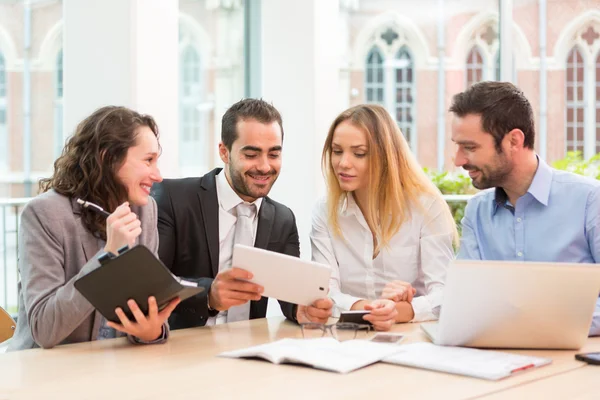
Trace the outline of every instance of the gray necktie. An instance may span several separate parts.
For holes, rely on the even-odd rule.
[[[254,246],[254,234],[253,223],[256,213],[256,204],[243,202],[236,206],[237,218],[234,235],[234,244],[240,244],[250,246]],[[250,301],[242,305],[229,308],[227,315],[227,322],[235,322],[249,319],[250,307]]]

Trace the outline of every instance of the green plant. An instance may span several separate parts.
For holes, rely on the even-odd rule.
[[[462,173],[445,171],[438,172],[424,167],[424,171],[443,194],[459,195],[460,194],[473,194],[478,191],[471,185],[471,179],[466,175]],[[563,170],[600,180],[600,152],[586,161],[583,157],[583,153],[576,151],[574,152],[568,152],[565,158],[553,162],[552,165],[555,169]],[[463,201],[452,201],[448,203],[460,234],[461,232],[461,221],[464,215],[464,211],[467,203]]]
[[[439,172],[425,168],[424,170],[431,180],[438,188],[442,194],[454,195],[459,194],[473,194],[478,191],[471,185],[471,179],[466,175],[462,173],[445,171]],[[466,205],[466,201],[453,201],[448,203],[460,234],[461,231],[461,223]]]
[[[596,179],[600,179],[600,153],[599,153],[587,160],[584,159],[583,154],[579,151],[571,151],[573,152],[568,152],[565,158],[558,160],[552,163],[554,168],[567,171],[586,176]]]

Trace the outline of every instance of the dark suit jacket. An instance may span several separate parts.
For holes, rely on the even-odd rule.
[[[182,302],[174,311],[169,320],[171,330],[205,325],[210,314],[207,305],[207,294],[211,284],[219,269],[219,209],[216,186],[216,175],[222,171],[220,167],[199,178],[166,179],[159,184],[153,185],[153,195],[158,205],[159,257],[163,262],[175,275],[195,281],[206,289],[204,293]],[[260,208],[255,243],[255,247],[299,257],[299,240],[294,213],[287,207],[265,196]],[[262,296],[261,300],[251,302],[250,319],[266,317],[267,298]],[[280,301],[283,313],[290,320],[295,321],[295,305]]]

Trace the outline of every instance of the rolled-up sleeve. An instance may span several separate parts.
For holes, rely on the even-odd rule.
[[[427,211],[426,216],[420,232],[420,256],[425,292],[423,296],[415,297],[412,302],[414,317],[411,322],[418,322],[437,319],[442,301],[444,284],[446,279],[447,270],[454,257],[453,243],[454,235],[454,222],[445,201],[441,197],[434,200]]]
[[[310,236],[312,253],[312,260],[330,266],[331,268],[331,274],[329,284],[329,296],[335,304],[338,310],[343,311],[350,310],[353,304],[363,299],[342,293],[339,265],[336,258],[334,250],[330,231],[327,225],[327,213],[325,200],[320,200],[314,208],[312,222],[312,227]]]

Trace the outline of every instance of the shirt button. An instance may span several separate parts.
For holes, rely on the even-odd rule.
[[[519,251],[517,254],[520,258],[521,257],[523,256],[523,253]]]
[[[517,222],[521,222],[522,220],[519,216],[517,219]]]

